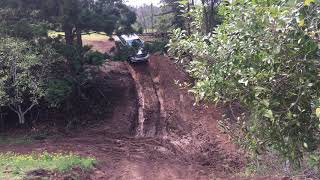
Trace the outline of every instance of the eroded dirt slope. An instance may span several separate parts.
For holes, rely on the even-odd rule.
[[[182,151],[186,151],[184,154],[193,158],[203,165],[208,166],[220,172],[224,172],[228,173],[236,171],[241,167],[242,163],[241,155],[236,146],[231,143],[227,135],[220,132],[218,128],[218,121],[221,117],[222,110],[212,105],[200,104],[202,103],[196,105],[192,94],[188,93],[188,89],[179,86],[179,84],[189,84],[191,81],[186,72],[167,57],[159,56],[154,56],[150,64],[152,78],[162,102],[162,113],[165,117],[166,130],[168,135],[168,139],[176,146],[180,147]]]
[[[194,97],[185,89],[178,86],[175,82],[191,82],[185,72],[166,57],[157,55],[152,57],[149,64],[130,64],[123,62],[110,62],[101,67],[97,79],[102,93],[110,94],[116,98],[112,117],[106,117],[104,121],[89,127],[81,129],[67,136],[63,135],[26,145],[0,145],[0,152],[13,151],[25,153],[33,151],[70,151],[85,155],[95,156],[100,163],[91,171],[83,174],[82,179],[106,179],[141,180],[210,179],[220,178],[225,179],[230,175],[239,171],[244,163],[237,148],[230,143],[227,136],[220,133],[217,127],[217,120],[221,117],[219,108],[202,104],[194,106]],[[51,179],[63,179],[63,177],[53,175]],[[106,86],[112,89],[103,88]]]

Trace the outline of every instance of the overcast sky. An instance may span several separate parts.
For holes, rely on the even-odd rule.
[[[126,4],[132,6],[140,6],[144,4],[146,4],[150,5],[152,3],[155,5],[159,5],[160,1],[161,0],[125,0]]]

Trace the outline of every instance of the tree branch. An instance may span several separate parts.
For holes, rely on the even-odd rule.
[[[33,102],[28,109],[27,109],[23,112],[23,116],[24,115],[29,111],[36,105],[38,104],[34,102]]]
[[[297,98],[294,103],[292,103],[288,109],[288,111],[298,103],[301,97],[302,93],[302,86],[300,86],[299,91]]]
[[[11,104],[7,106],[9,107],[9,108],[16,113],[18,113],[18,112]]]

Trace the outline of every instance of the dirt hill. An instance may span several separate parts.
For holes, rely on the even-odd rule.
[[[65,151],[70,151],[85,155],[94,156],[100,163],[90,172],[82,172],[82,179],[119,179],[128,180],[143,179],[147,180],[186,179],[212,179],[230,177],[241,169],[244,164],[243,154],[230,141],[227,135],[219,132],[217,120],[221,118],[221,109],[211,105],[201,104],[195,105],[193,97],[186,88],[181,87],[178,83],[193,83],[183,70],[167,57],[153,54],[149,63],[139,64],[129,64],[125,62],[109,62],[100,67],[97,79],[100,89],[104,94],[105,86],[112,87],[107,93],[116,99],[112,116],[106,117],[104,121],[89,127],[81,129],[67,136],[52,138],[25,145],[0,145],[0,152],[13,151],[22,152],[41,151],[46,150],[50,152]],[[52,179],[65,179],[63,175],[52,175]]]

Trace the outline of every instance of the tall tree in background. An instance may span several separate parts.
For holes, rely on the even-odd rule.
[[[177,28],[180,28],[186,30],[190,35],[191,31],[191,23],[190,23],[192,20],[190,14],[195,7],[201,7],[202,11],[202,25],[203,33],[208,33],[221,22],[221,18],[218,14],[217,8],[220,2],[220,0],[202,0],[197,4],[196,5],[194,0],[162,0],[163,3],[166,10],[162,13],[162,15],[169,14],[173,14],[173,18],[171,22],[171,25]]]
[[[143,28],[145,32],[154,32],[155,30],[155,25],[157,24],[159,20],[159,16],[156,16],[161,13],[161,9],[158,7],[151,4],[149,5],[145,4],[139,7],[135,7],[133,8],[137,15],[137,21],[142,28]],[[159,29],[156,30],[157,32]]]
[[[201,0],[202,9],[203,17],[203,27],[205,31],[205,33],[209,33],[210,32],[221,22],[221,18],[218,14],[218,12],[217,8],[220,2],[220,0]]]
[[[162,13],[164,16],[164,14],[168,14],[172,13],[173,14],[172,25],[173,26],[177,28],[185,29],[185,18],[183,16],[183,11],[182,13],[183,8],[180,4],[179,0],[162,0],[163,3],[166,8],[164,8],[168,11]]]
[[[154,30],[154,7],[152,3],[151,2],[150,8],[151,6],[151,23],[152,33]]]
[[[182,29],[187,30],[188,34],[192,33],[191,32],[191,24],[192,20],[190,15],[195,7],[201,7],[202,11],[202,25],[203,33],[208,33],[212,31],[214,27],[216,27],[219,22],[221,22],[221,18],[218,14],[217,8],[220,2],[220,0],[201,0],[199,4],[195,4],[195,0],[162,0],[163,4],[164,4],[165,10],[161,15],[169,14],[173,14],[173,18],[171,22],[171,25],[177,28],[181,28]]]

